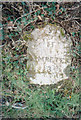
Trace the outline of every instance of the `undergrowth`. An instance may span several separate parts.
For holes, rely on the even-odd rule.
[[[79,118],[80,109],[79,100],[80,89],[79,82],[80,76],[79,72],[80,64],[80,55],[81,51],[80,44],[80,31],[79,29],[73,32],[71,31],[67,31],[69,30],[63,21],[65,22],[68,18],[68,16],[69,12],[67,11],[69,5],[65,3],[65,8],[63,3],[63,5],[61,5],[55,2],[49,3],[34,3],[35,5],[36,6],[31,9],[30,9],[29,4],[25,2],[22,2],[18,3],[6,3],[8,4],[3,3],[2,14],[3,20],[2,18],[3,27],[3,31],[2,52],[2,74],[3,78],[2,85],[2,114],[3,118],[55,118]],[[28,69],[27,68],[27,58],[28,60],[27,53],[27,47],[25,38],[28,39],[32,30],[37,27],[42,25],[43,27],[44,20],[46,24],[51,23],[61,24],[61,25],[71,37],[73,43],[72,48],[72,53],[73,51],[72,58],[71,73],[70,77],[66,80],[64,80],[55,85],[49,85],[43,86],[30,84],[28,79],[27,78]],[[24,109],[17,109],[12,107],[12,105],[17,102],[20,103],[25,104],[26,108]],[[28,32],[28,36],[24,35],[25,31]],[[76,7],[76,4],[73,4],[74,7]],[[69,25],[70,28],[70,24],[67,22]],[[34,10],[34,12],[32,11],[31,10]],[[75,29],[74,26],[73,29]]]

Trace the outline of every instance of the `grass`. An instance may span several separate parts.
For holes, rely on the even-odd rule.
[[[6,67],[4,73],[6,77],[6,79],[3,79],[3,100],[9,102],[9,106],[6,105],[6,104],[2,107],[3,115],[6,118],[14,118],[15,115],[15,118],[42,118],[51,118],[51,117],[56,118],[60,118],[67,117],[65,118],[79,117],[79,89],[79,71],[77,70],[75,70],[75,73],[72,75],[74,76],[76,72],[76,75],[76,76],[71,79],[64,80],[55,85],[50,85],[42,86],[30,84],[29,83],[26,78],[26,74],[23,69],[20,68],[20,71],[16,65],[18,64],[14,62],[14,64],[16,67],[11,73],[9,69],[11,65]],[[25,102],[25,104],[27,107],[27,108],[23,110],[21,109],[16,109],[12,108],[12,104],[18,101],[19,102]]]

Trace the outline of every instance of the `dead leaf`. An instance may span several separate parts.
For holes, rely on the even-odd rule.
[[[59,9],[59,4],[56,5],[57,9],[58,11]]]
[[[38,19],[42,21],[41,15],[40,17],[38,14]]]

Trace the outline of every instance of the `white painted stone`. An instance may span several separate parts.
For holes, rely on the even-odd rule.
[[[27,44],[28,44],[28,55],[29,59],[27,63],[28,69],[29,67],[28,79],[30,79],[31,83],[43,85],[52,84],[56,83],[64,79],[66,79],[69,77],[65,74],[65,70],[67,66],[71,64],[70,50],[71,46],[71,42],[70,38],[66,39],[66,37],[62,36],[61,31],[62,28],[58,26],[56,26],[48,25],[41,29],[36,28],[31,34],[32,34],[33,38],[30,42],[30,39]],[[64,29],[63,32],[65,32]]]

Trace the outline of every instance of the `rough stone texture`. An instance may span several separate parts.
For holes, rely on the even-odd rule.
[[[28,55],[29,59],[27,63],[27,66],[29,70],[27,78],[31,81],[31,83],[43,85],[50,84],[58,83],[57,82],[68,78],[69,69],[67,70],[69,67],[71,63],[71,58],[70,54],[71,42],[70,38],[66,39],[63,34],[64,34],[64,30],[61,27],[52,25],[48,25],[43,28],[39,28],[41,29],[36,28],[31,34],[32,34],[33,38],[30,42],[30,39],[27,44],[28,44]],[[66,73],[68,74],[65,74]]]

